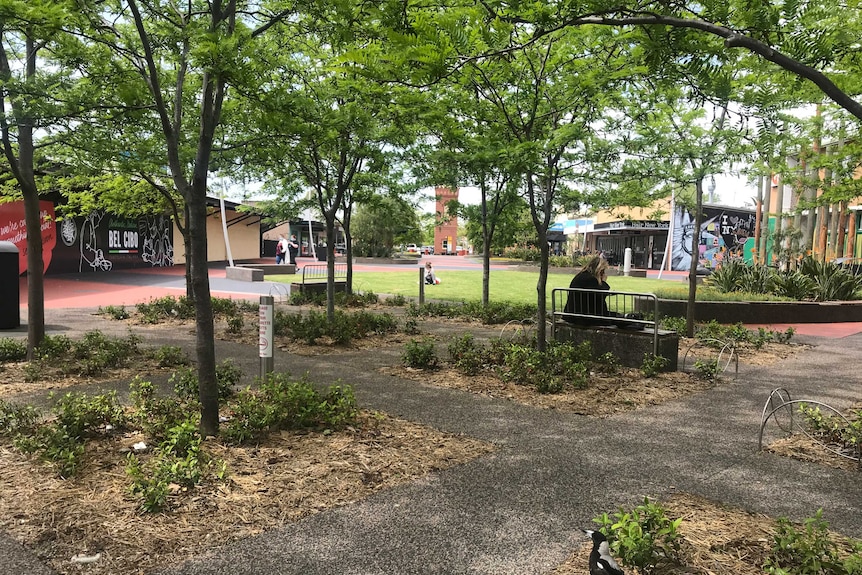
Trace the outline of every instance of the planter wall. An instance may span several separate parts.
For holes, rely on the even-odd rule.
[[[770,323],[823,323],[862,322],[862,301],[851,301],[847,302],[695,302],[695,320],[700,321],[715,320],[720,323],[731,324],[740,322],[749,324]],[[663,317],[685,317],[687,302],[679,300],[658,299],[659,315]]]

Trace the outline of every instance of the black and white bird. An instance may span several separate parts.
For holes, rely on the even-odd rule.
[[[609,544],[604,534],[599,531],[585,530],[586,534],[591,537],[593,543],[593,547],[589,557],[589,569],[590,575],[624,575],[623,571],[610,554]]]

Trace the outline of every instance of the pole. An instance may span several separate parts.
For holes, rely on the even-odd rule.
[[[421,265],[419,268],[419,304],[424,306],[425,300],[425,291],[424,287],[425,283],[424,274],[424,269]]]
[[[225,204],[223,194],[220,198],[220,204],[222,224],[227,256],[230,267],[234,267],[229,237],[227,228]]]
[[[260,296],[259,317],[259,343],[260,373],[261,379],[265,380],[267,375],[273,372],[274,368],[274,360],[273,355],[274,343],[273,339],[274,333],[273,311],[274,305],[274,296]]]
[[[672,264],[669,260],[668,254],[672,252],[672,246],[674,230],[675,212],[675,191],[672,191],[670,210],[670,215],[667,238],[661,266],[658,275],[658,279],[660,279],[667,263],[669,272]]]

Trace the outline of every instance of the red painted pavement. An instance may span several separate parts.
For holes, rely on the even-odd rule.
[[[79,308],[118,305],[130,306],[168,295],[182,295],[185,291],[181,280],[184,273],[184,266],[174,266],[167,268],[147,268],[122,271],[128,281],[121,283],[104,282],[109,276],[91,273],[54,276],[45,276],[45,309]],[[771,330],[783,331],[792,326],[796,334],[836,338],[842,338],[862,332],[862,322],[821,324],[752,324],[746,326],[753,329],[761,327]],[[406,271],[414,269],[430,259],[437,269],[474,269],[482,267],[477,260],[455,256],[425,256],[414,265],[354,265],[354,271],[390,271],[394,269]],[[212,294],[219,297],[248,297],[256,299],[257,295],[240,292],[223,292],[213,289]],[[27,277],[20,277],[20,303],[23,308],[27,306]],[[209,270],[210,279],[225,278],[225,268],[214,267]],[[310,258],[299,258],[299,266],[318,262]],[[156,279],[160,277],[172,285],[159,286]],[[678,277],[668,274],[662,276],[674,281],[679,281]],[[141,276],[140,286],[134,279],[135,274]],[[509,266],[492,266],[492,269],[505,269]],[[269,258],[260,262],[273,263]],[[22,314],[25,318],[27,313],[22,308]]]

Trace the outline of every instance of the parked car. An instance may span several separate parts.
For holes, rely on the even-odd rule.
[[[420,248],[415,244],[407,244],[405,250],[408,253],[418,253],[420,252]]]
[[[422,246],[421,248],[421,252],[422,254],[433,255],[435,250],[434,246]]]

